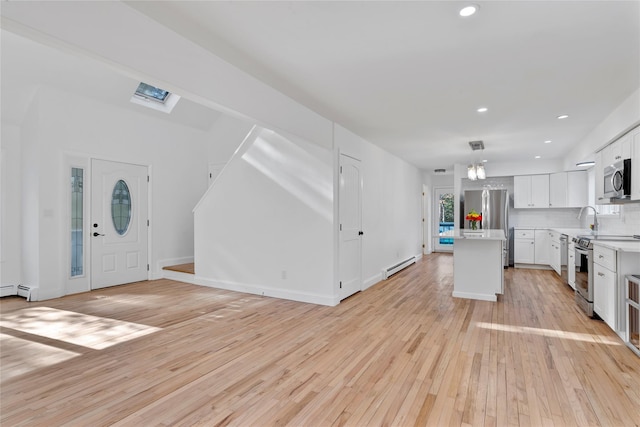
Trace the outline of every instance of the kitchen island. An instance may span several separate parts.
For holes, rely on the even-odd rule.
[[[497,294],[503,294],[504,290],[504,247],[506,240],[504,231],[500,229],[491,229],[487,230],[458,230],[453,234],[454,242],[454,290],[452,295],[455,297],[491,301],[497,301]]]

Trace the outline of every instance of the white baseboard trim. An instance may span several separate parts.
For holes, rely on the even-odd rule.
[[[515,263],[513,268],[524,268],[533,269],[548,270],[552,270],[551,266],[540,264],[531,264]]]
[[[497,301],[497,296],[494,294],[480,294],[454,291],[452,294],[453,297],[478,300],[489,301],[493,302]]]
[[[381,273],[377,273],[364,281],[363,284],[363,291],[369,288],[382,281],[383,279],[383,274]]]
[[[185,273],[176,272],[168,270],[162,270],[164,278],[207,287],[270,297],[328,306],[335,306],[340,303],[339,296],[328,296],[312,293],[273,288],[257,285],[220,280],[209,279]]]
[[[382,272],[375,274],[364,280],[362,289],[363,291],[367,289],[384,280],[384,277]],[[421,260],[423,256],[424,255],[420,253],[415,255],[415,262],[417,262]],[[408,265],[406,268],[410,267],[412,265]]]

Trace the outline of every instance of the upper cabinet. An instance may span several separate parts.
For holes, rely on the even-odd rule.
[[[631,150],[632,132],[630,132],[625,135],[611,144],[605,147],[601,152],[601,164],[603,168],[613,164],[621,160],[631,158]]]
[[[633,132],[630,140],[631,150],[631,157],[630,155],[632,165],[631,176],[631,200],[640,200],[640,127]]]
[[[581,207],[588,204],[588,176],[586,171],[573,171],[571,172],[563,172],[550,174],[549,179],[549,206],[553,208],[568,208]]]
[[[640,182],[640,145],[640,126],[632,130],[610,144],[600,151],[596,153],[595,178],[595,194],[596,204],[608,204],[612,201],[605,197],[605,178],[604,170],[609,166],[626,159],[631,159],[631,190],[630,201],[640,201],[640,185],[635,184]]]
[[[516,176],[514,178],[514,208],[568,208],[581,207],[588,204],[588,177],[586,171],[573,171],[549,174]]]
[[[549,208],[549,174],[543,175],[534,175],[514,176],[514,208]]]
[[[549,175],[549,207],[566,207],[567,203],[568,189],[567,172],[561,172],[559,173],[554,173]]]

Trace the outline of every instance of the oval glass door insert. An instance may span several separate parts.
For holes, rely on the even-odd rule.
[[[131,215],[132,211],[131,206],[131,197],[129,189],[125,181],[119,180],[115,185],[112,193],[111,210],[111,214],[115,230],[121,236],[125,234],[129,228],[131,221]]]

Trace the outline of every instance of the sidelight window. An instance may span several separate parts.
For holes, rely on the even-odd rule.
[[[83,275],[83,265],[84,257],[83,244],[84,222],[83,214],[84,208],[83,190],[84,170],[81,168],[72,168],[71,171],[71,258],[71,277],[75,277]]]

